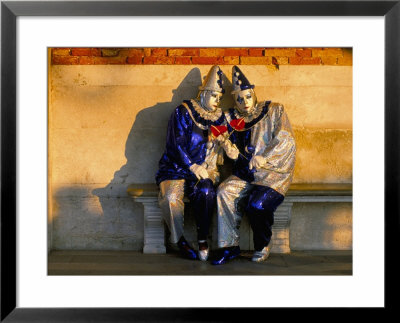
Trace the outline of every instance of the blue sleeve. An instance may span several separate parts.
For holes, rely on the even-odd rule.
[[[188,168],[195,163],[193,163],[189,154],[188,150],[193,127],[193,122],[188,114],[187,110],[182,106],[178,106],[175,110],[171,116],[168,124],[167,137],[167,142],[166,146],[169,157],[182,167]]]

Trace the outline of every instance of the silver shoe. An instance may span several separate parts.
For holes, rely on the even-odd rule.
[[[251,260],[251,261],[256,262],[262,262],[268,259],[270,252],[272,248],[272,244],[270,243],[269,245],[265,247],[260,251],[255,251]]]
[[[207,261],[209,256],[209,248],[202,250],[198,250],[198,256],[199,260],[203,261]]]

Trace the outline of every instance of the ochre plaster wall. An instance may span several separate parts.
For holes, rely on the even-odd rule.
[[[130,183],[153,182],[158,162],[164,148],[167,123],[172,110],[183,100],[196,96],[198,87],[212,65],[52,65],[50,69],[49,122],[49,153],[50,221],[52,225],[52,249],[111,249],[140,250],[143,243],[142,207],[127,196],[126,188]],[[352,183],[352,66],[297,65],[281,65],[278,69],[260,65],[241,65],[241,69],[255,86],[256,93],[259,100],[273,100],[284,104],[294,130],[297,142],[297,159],[294,182],[337,182]],[[336,207],[332,204],[320,212],[313,210],[305,212],[306,206],[293,209],[292,228],[299,232],[309,225],[308,213],[322,217],[310,226],[315,230],[322,227],[317,223],[331,220],[333,212],[339,212],[342,220],[348,224],[343,230],[348,230],[335,242],[315,242],[322,237],[303,237],[298,233],[294,234],[291,243],[295,248],[326,249],[351,249],[351,207]],[[222,102],[223,108],[231,107],[233,101],[227,93]],[[230,80],[232,65],[222,65],[222,70]]]

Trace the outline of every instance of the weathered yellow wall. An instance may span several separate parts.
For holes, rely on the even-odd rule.
[[[52,194],[50,214],[53,218],[53,248],[140,249],[142,242],[141,208],[126,197],[126,186],[133,182],[153,182],[158,162],[164,148],[167,122],[171,112],[182,100],[194,97],[203,77],[211,66],[175,65],[102,65],[98,66],[66,65],[52,65],[50,71],[49,129],[49,182]],[[295,132],[298,150],[294,182],[352,182],[352,66],[303,66],[281,65],[278,71],[263,66],[253,65],[240,67],[254,85],[259,100],[270,100],[283,102]],[[224,108],[233,105],[228,90],[222,103]],[[221,66],[224,73],[231,79],[231,66]]]

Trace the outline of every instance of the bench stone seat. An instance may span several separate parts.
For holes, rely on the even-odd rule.
[[[272,252],[277,253],[290,253],[289,240],[289,225],[291,217],[293,203],[300,202],[340,202],[352,202],[352,183],[293,183],[290,187],[285,197],[284,201],[275,212],[273,230],[273,245]],[[143,204],[144,210],[144,253],[166,253],[165,238],[165,230],[161,210],[158,205],[158,199],[159,189],[155,183],[135,183],[128,186],[127,192],[135,201]]]

